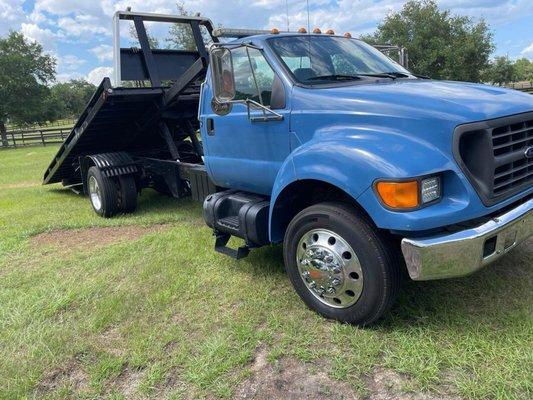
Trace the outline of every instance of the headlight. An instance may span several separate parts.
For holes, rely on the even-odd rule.
[[[435,176],[417,179],[397,181],[380,181],[376,183],[375,188],[378,196],[384,205],[389,208],[406,211],[415,209],[438,200],[441,196],[441,182],[440,177]]]
[[[441,192],[440,177],[432,177],[421,180],[421,200],[423,204],[429,203],[439,199],[441,196]]]

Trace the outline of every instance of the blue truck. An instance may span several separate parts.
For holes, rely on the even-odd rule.
[[[87,194],[96,213],[104,217],[135,211],[141,189],[151,188],[178,198],[190,196],[202,202],[205,222],[214,231],[215,250],[240,260],[254,248],[271,244],[282,244],[285,267],[294,289],[309,308],[328,318],[364,326],[375,323],[393,303],[403,276],[418,281],[465,276],[495,261],[533,234],[533,96],[515,91],[478,84],[432,80],[414,74],[373,47],[348,35],[290,32],[217,31],[205,18],[134,13],[127,11],[115,15],[115,87],[106,77],[45,173],[44,184],[62,182],[65,187]],[[144,22],[178,24],[190,32],[195,48],[155,48]],[[121,21],[129,21],[135,28],[140,48],[121,48],[119,38]],[[227,247],[231,236],[244,240],[240,248]]]

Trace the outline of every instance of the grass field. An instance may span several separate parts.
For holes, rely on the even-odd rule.
[[[0,398],[185,398],[252,397],[415,399],[466,398],[479,399],[531,399],[533,390],[533,241],[527,242],[497,264],[465,279],[406,284],[395,307],[378,326],[364,330],[322,319],[307,309],[294,293],[284,273],[280,246],[255,250],[248,258],[237,262],[214,252],[211,231],[203,224],[199,204],[174,200],[149,191],[143,192],[137,214],[106,220],[96,217],[87,200],[57,186],[40,187],[41,175],[56,149],[49,147],[0,151]]]

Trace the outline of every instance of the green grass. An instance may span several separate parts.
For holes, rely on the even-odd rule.
[[[57,186],[39,186],[42,174],[56,149],[49,147],[0,151],[0,398],[40,397],[53,398],[123,398],[125,378],[137,377],[137,394],[143,397],[231,397],[237,385],[250,375],[249,366],[259,345],[267,346],[270,360],[289,356],[313,365],[328,365],[330,377],[351,383],[362,395],[368,390],[364,381],[378,366],[408,375],[408,390],[450,393],[473,399],[525,399],[533,397],[533,279],[531,243],[521,246],[497,264],[465,279],[406,284],[395,307],[378,326],[366,330],[327,321],[308,311],[293,291],[284,273],[280,246],[257,249],[247,258],[237,262],[214,252],[211,231],[203,226],[199,204],[175,200],[147,191],[142,194],[137,214],[107,220],[96,217],[87,200]],[[169,228],[147,234],[138,239],[97,248],[78,246],[74,249],[32,245],[31,236],[60,229],[131,225],[148,226],[166,223]]]

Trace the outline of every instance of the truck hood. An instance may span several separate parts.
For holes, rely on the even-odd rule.
[[[317,102],[313,101],[315,105],[322,104],[322,109],[332,106],[338,111],[351,111],[374,114],[388,115],[397,118],[402,115],[410,119],[415,118],[434,118],[446,120],[457,124],[494,118],[533,110],[533,96],[510,89],[493,87],[486,85],[460,82],[444,81],[399,79],[394,81],[380,81],[383,83],[360,84],[330,88],[308,90],[323,98]]]

